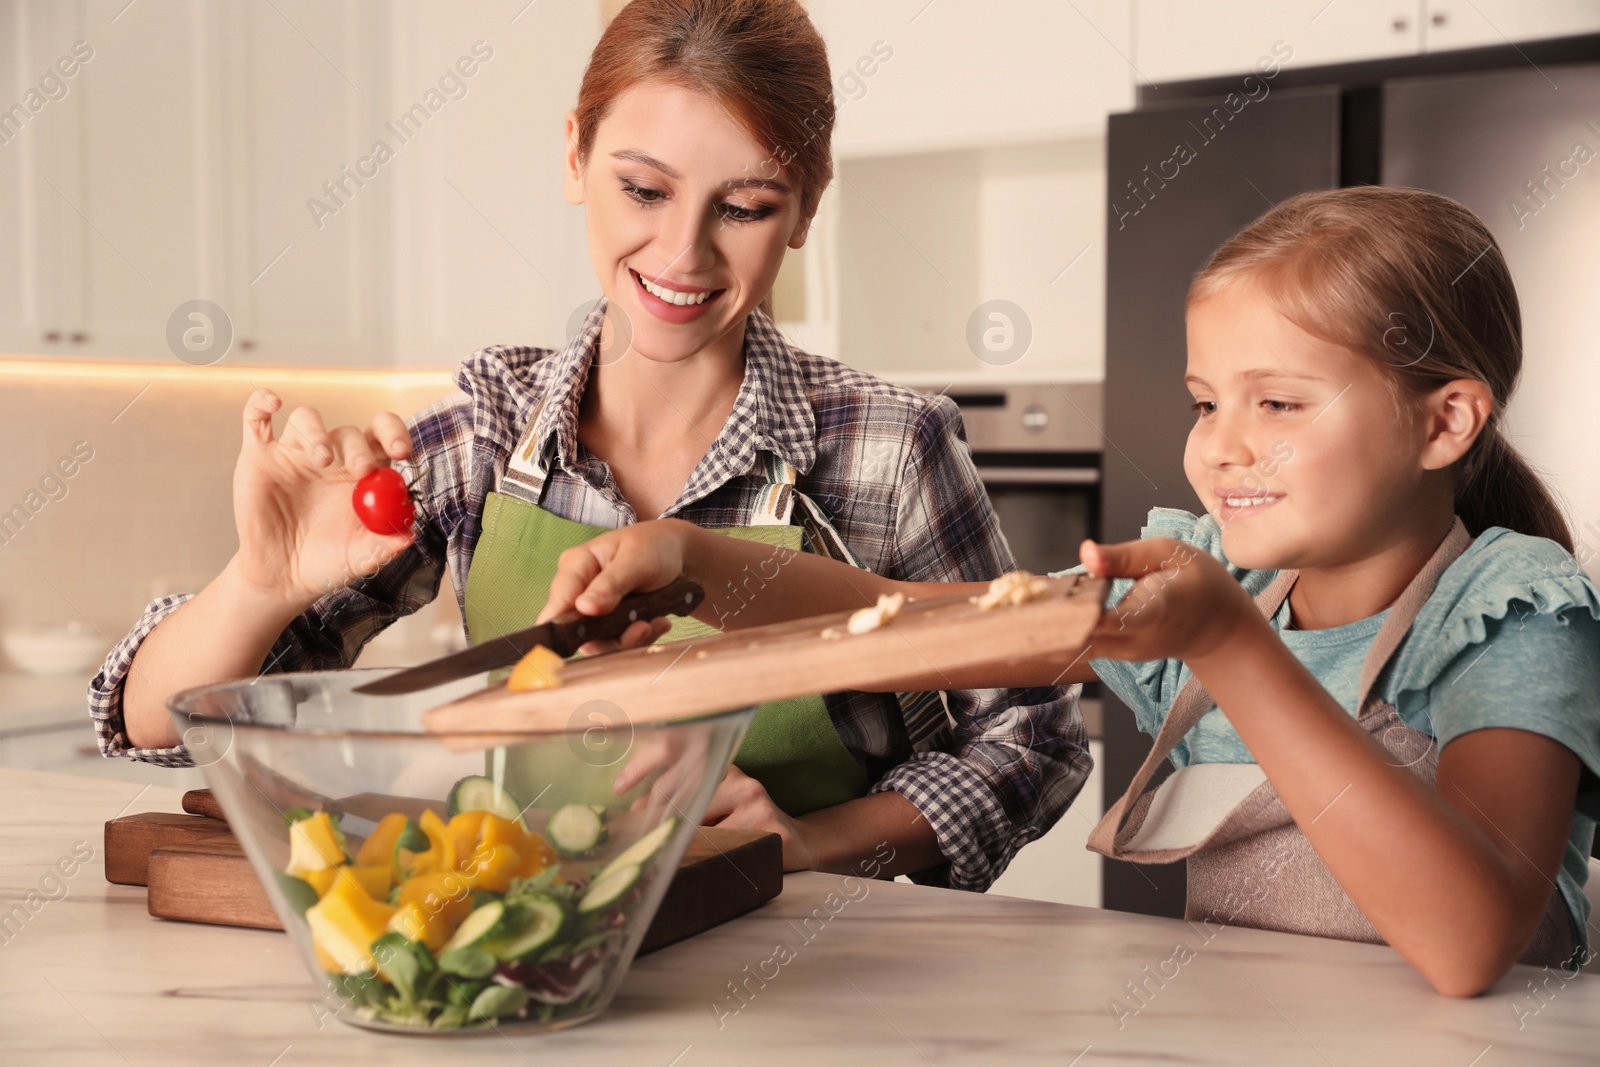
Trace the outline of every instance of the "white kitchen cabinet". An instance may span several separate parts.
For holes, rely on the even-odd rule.
[[[1422,46],[1419,0],[1203,0],[1135,0],[1134,53],[1140,79],[1149,85],[1211,76],[1244,75],[1256,70],[1259,60],[1276,58],[1286,66],[1299,67],[1418,53]]]
[[[1331,0],[1135,0],[1134,58],[1140,80],[1149,84],[1248,73],[1279,42],[1293,54],[1287,65],[1302,67],[1502,44],[1600,31],[1600,0]]]
[[[1085,848],[1090,833],[1103,814],[1102,780],[1103,742],[1093,739],[1089,744],[1095,766],[1078,797],[1050,831],[1019,850],[1006,870],[990,889],[990,893],[1089,907],[1102,907],[1101,856]]]
[[[1432,0],[1423,4],[1424,50],[1432,52],[1600,32],[1600,0]]]
[[[834,145],[838,156],[884,155],[1102,135],[1107,114],[1133,106],[1131,0],[1007,0],[1003,4],[981,0],[812,0],[807,7],[828,45],[838,111]]]

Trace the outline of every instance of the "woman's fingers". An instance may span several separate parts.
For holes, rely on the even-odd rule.
[[[283,447],[305,454],[314,466],[326,468],[335,462],[335,454],[329,443],[327,431],[319,412],[315,408],[301,407],[290,412],[280,443]]]
[[[574,610],[578,598],[604,566],[595,552],[597,539],[564,551],[558,558],[558,569],[552,581],[546,603],[536,621],[541,623],[557,616]]]
[[[391,460],[405,459],[411,455],[413,445],[405,423],[399,416],[392,412],[384,411],[374,416],[368,432],[370,439],[375,442],[379,450]]]
[[[282,405],[282,400],[269,390],[255,389],[247,399],[243,412],[243,445],[245,449],[259,449],[270,445],[273,439],[272,416]]]
[[[328,432],[328,442],[334,451],[336,464],[341,467],[354,479],[358,480],[378,467],[387,463],[387,457],[377,450],[377,444],[364,432],[353,426],[339,426]]]

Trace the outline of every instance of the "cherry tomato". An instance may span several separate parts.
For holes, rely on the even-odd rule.
[[[412,495],[402,476],[392,468],[380,467],[357,481],[353,494],[353,505],[358,518],[371,531],[383,536],[408,532],[415,518],[416,508]]]

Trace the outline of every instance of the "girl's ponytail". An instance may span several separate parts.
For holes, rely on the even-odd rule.
[[[1448,382],[1472,378],[1490,387],[1494,408],[1486,427],[1457,466],[1455,508],[1472,535],[1494,525],[1553,540],[1572,553],[1575,543],[1563,511],[1545,484],[1498,429],[1501,416],[1518,383],[1523,355],[1520,313],[1515,287],[1499,246],[1480,219],[1462,205],[1442,195],[1418,189],[1365,186],[1307,193],[1285,200],[1221,246],[1194,279],[1187,300],[1192,304],[1246,274],[1264,281],[1285,316],[1314,335],[1374,359],[1389,374],[1397,404],[1426,395]]]
[[[1497,418],[1491,420],[1462,461],[1455,488],[1456,512],[1473,535],[1491,526],[1498,526],[1555,541],[1572,553],[1575,549],[1572,534],[1559,505],[1543,481],[1501,433]]]

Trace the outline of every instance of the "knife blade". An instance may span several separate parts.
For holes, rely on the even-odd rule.
[[[491,639],[461,651],[401,670],[355,688],[353,692],[372,695],[400,695],[414,692],[514,664],[536,645],[542,645],[567,658],[589,641],[618,638],[633,622],[669,615],[688,616],[704,599],[704,590],[694,581],[681,577],[661,589],[624,597],[613,611],[593,616],[570,612],[534,626]]]

